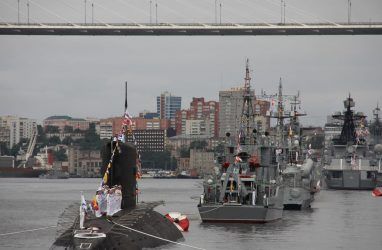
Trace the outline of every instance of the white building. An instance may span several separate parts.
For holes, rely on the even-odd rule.
[[[111,121],[101,121],[100,124],[100,139],[110,139],[113,135],[113,122]]]
[[[9,146],[9,148],[12,148],[15,144],[19,143],[22,138],[29,139],[32,137],[33,133],[37,128],[37,123],[35,119],[22,118],[15,116],[1,116],[0,119],[0,130],[3,130],[0,134],[7,135],[9,134],[9,139],[5,138],[1,139],[7,142]]]
[[[219,133],[219,137],[225,137],[226,132],[230,132],[231,134],[236,135],[240,128],[240,120],[242,112],[243,104],[243,99],[244,89],[240,87],[235,88],[231,88],[230,90],[219,91],[219,102],[220,106],[219,115],[219,126],[220,130]],[[251,96],[253,96],[252,103],[254,104],[255,100],[254,99],[254,91],[251,91]]]

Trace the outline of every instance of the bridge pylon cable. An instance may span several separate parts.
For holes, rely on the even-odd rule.
[[[302,26],[306,26],[306,24],[302,22],[297,21],[296,19],[288,17],[290,18],[287,19],[289,19],[294,23],[298,24]],[[272,2],[268,0],[264,0],[266,1],[273,5],[277,6],[278,8],[279,6],[279,5]],[[273,16],[277,18],[279,18],[281,17],[277,14],[273,14]],[[263,9],[268,10],[268,12],[272,12],[272,11],[271,11],[265,7],[263,6],[262,5]],[[273,11],[273,12],[274,13],[278,13],[278,9],[277,11]],[[285,23],[285,20],[284,21]]]
[[[75,6],[69,4],[66,0],[62,0],[61,3],[68,7],[80,15],[84,15],[83,14],[82,12],[77,9],[79,8],[73,7]],[[97,18],[94,18],[94,20],[98,23],[104,24],[105,26],[109,26],[109,24]]]
[[[131,20],[132,19],[129,19],[115,11],[105,7],[102,5],[98,3],[95,3],[94,1],[94,6],[98,6],[107,11],[114,14],[114,15],[119,17],[125,20],[129,23],[132,23],[138,26],[142,26],[142,25],[136,22]]]
[[[289,7],[293,9],[294,9],[296,13],[300,12],[301,13],[307,13],[305,14],[299,14],[301,15],[305,15],[307,17],[312,17],[318,20],[322,20],[328,23],[332,24],[336,26],[342,26],[342,25],[325,18],[323,18],[317,15],[315,15],[309,12],[302,9],[298,8],[292,4],[288,3],[288,9]],[[274,5],[279,6],[278,3],[274,2],[277,0],[264,0]]]
[[[18,11],[17,8],[14,7],[3,1],[0,1],[0,3],[1,3],[9,8],[14,10],[17,14]],[[38,23],[36,19],[32,18],[30,18],[33,22],[42,26],[45,26],[41,23]],[[19,10],[19,13],[25,16],[26,16],[25,13]],[[6,21],[7,25],[11,25],[8,21],[7,23]]]
[[[42,6],[34,1],[30,0],[28,0],[29,2],[30,3],[38,7],[42,10],[43,10],[48,13],[59,18],[60,19],[74,26],[78,26],[76,24],[70,21],[65,18],[64,18],[52,11]]]

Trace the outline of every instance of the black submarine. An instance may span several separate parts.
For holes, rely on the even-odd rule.
[[[134,144],[121,141],[114,139],[104,145],[101,151],[103,163],[101,169],[102,176],[107,172],[109,177],[106,184],[110,187],[120,184],[122,193],[121,210],[112,216],[105,216],[97,217],[92,213],[86,213],[86,219],[81,223],[79,210],[80,204],[73,204],[66,209],[59,220],[57,233],[57,237],[50,249],[125,249],[134,250],[157,247],[183,238],[182,234],[176,226],[168,218],[153,210],[157,206],[163,202],[137,202],[136,191],[136,185],[137,163],[138,155],[137,150]],[[132,131],[126,128],[124,128],[125,134]],[[127,102],[125,98],[125,110],[127,110]]]

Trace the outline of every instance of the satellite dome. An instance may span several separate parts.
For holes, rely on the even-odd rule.
[[[382,154],[382,144],[376,144],[374,147],[374,152],[377,154]]]

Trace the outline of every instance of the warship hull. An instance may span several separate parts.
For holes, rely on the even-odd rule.
[[[376,176],[378,176],[378,171],[356,170],[325,170],[326,174],[325,183],[328,189],[356,190],[371,190],[375,188],[379,182],[377,181]]]
[[[284,209],[291,210],[296,210],[310,208],[312,203],[314,199],[314,195],[308,190],[301,188],[284,188],[284,200],[283,205],[284,203]]]
[[[263,206],[243,205],[234,205],[212,204],[205,204],[198,206],[199,212],[202,222],[211,222],[234,223],[265,223],[274,221],[282,218],[283,208],[281,207],[268,206],[268,207]]]

